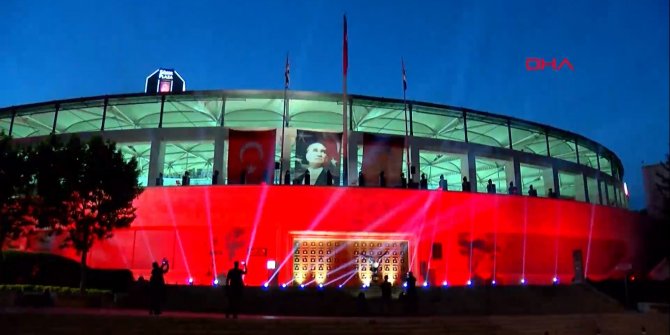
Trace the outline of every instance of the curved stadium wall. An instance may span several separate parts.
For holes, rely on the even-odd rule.
[[[623,169],[619,158],[607,148],[582,136],[545,125],[467,109],[414,101],[407,104],[408,120],[401,100],[350,95],[348,105],[348,161],[348,179],[340,178],[341,186],[357,186],[357,174],[364,164],[364,141],[369,134],[404,137],[407,129],[409,153],[403,153],[403,168],[408,157],[418,173],[412,175],[414,183],[425,173],[429,189],[436,189],[442,175],[450,192],[349,187],[345,188],[211,185],[213,170],[221,171],[221,183],[228,184],[227,170],[230,130],[276,130],[275,161],[289,167],[292,176],[296,175],[296,144],[299,131],[343,132],[343,111],[341,95],[290,91],[287,98],[287,116],[283,149],[281,136],[284,94],[278,91],[191,91],[186,93],[153,95],[139,94],[92,97],[0,108],[0,129],[22,143],[33,143],[50,134],[78,134],[84,138],[98,133],[115,142],[127,157],[136,157],[141,169],[140,184],[149,186],[138,200],[138,218],[132,228],[93,248],[91,266],[132,268],[136,275],[147,274],[151,260],[166,256],[173,260],[172,278],[176,283],[193,276],[201,283],[208,283],[235,259],[248,259],[256,274],[247,276],[247,281],[259,285],[270,278],[284,282],[295,279],[323,281],[338,274],[318,271],[320,264],[333,271],[334,263],[320,259],[293,257],[300,243],[317,243],[315,252],[362,252],[372,242],[395,241],[405,258],[392,258],[403,265],[395,271],[414,269],[420,280],[465,282],[476,277],[511,284],[522,278],[531,282],[548,283],[555,277],[571,273],[572,250],[581,249],[592,278],[614,277],[614,264],[638,257],[634,215],[626,210],[627,200],[623,192]],[[506,195],[511,181],[525,194],[531,184],[537,190],[539,198]],[[472,181],[473,194],[460,192],[463,175]],[[190,171],[192,187],[176,187],[185,171]],[[277,274],[267,276],[266,260],[277,262]],[[497,195],[484,194],[489,178],[496,185]],[[164,174],[163,187],[153,187],[160,172]],[[40,246],[60,254],[53,243]],[[353,241],[346,246],[334,247],[335,241]],[[546,198],[551,187],[560,199]],[[355,266],[361,274],[365,265],[361,259]],[[314,241],[333,243],[333,250]],[[292,219],[278,219],[291,212]],[[278,172],[273,184],[281,183]],[[370,280],[359,274],[358,281]]]

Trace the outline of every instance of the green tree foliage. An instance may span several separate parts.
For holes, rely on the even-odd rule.
[[[3,265],[3,255],[2,251],[7,240],[13,240],[26,235],[32,231],[36,221],[33,214],[33,203],[34,199],[31,193],[33,170],[29,160],[30,150],[16,147],[10,137],[0,132],[0,282],[4,276]]]
[[[67,143],[62,143],[55,136],[51,136],[48,140],[39,145],[36,151],[37,178],[37,192],[43,204],[40,214],[40,225],[48,226],[57,234],[63,234],[65,238],[63,247],[73,247],[81,256],[81,276],[80,289],[85,289],[87,256],[95,241],[110,238],[115,229],[129,227],[135,218],[135,209],[132,202],[143,191],[137,181],[139,171],[136,160],[125,161],[121,152],[113,142],[105,142],[101,137],[97,136],[84,143],[76,136],[72,136]]]

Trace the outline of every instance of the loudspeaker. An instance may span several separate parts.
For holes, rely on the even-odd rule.
[[[416,168],[415,166],[411,166],[411,170],[410,170],[412,175],[415,174],[416,174]]]

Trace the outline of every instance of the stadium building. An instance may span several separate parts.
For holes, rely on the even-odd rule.
[[[395,284],[401,283],[407,271],[413,271],[420,283],[431,285],[526,284],[549,285],[586,277],[595,280],[622,277],[621,264],[635,264],[641,255],[637,215],[627,210],[622,163],[614,153],[595,141],[565,130],[505,116],[432,103],[352,95],[344,106],[341,94],[292,91],[187,91],[179,74],[161,69],[147,79],[147,93],[89,97],[0,108],[0,129],[21,143],[35,143],[51,133],[66,136],[75,133],[84,138],[96,135],[115,141],[126,157],[136,157],[141,170],[139,183],[147,187],[136,201],[137,217],[131,228],[115,232],[114,238],[95,244],[88,261],[93,268],[130,268],[136,276],[149,276],[152,261],[167,257],[172,265],[166,281],[210,285],[229,269],[235,259],[248,264],[247,284],[370,285],[387,273]],[[60,250],[55,240],[25,242],[23,248],[77,257],[69,250]],[[529,196],[531,184],[538,196]]]

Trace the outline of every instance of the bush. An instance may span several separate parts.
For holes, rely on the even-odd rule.
[[[4,255],[3,271],[0,283],[29,285],[30,286],[39,285],[57,287],[78,287],[80,279],[80,264],[76,261],[57,255],[45,253],[36,253],[13,251],[6,251]],[[125,269],[111,270],[89,269],[87,271],[87,288],[109,290],[116,292],[126,292],[133,283],[133,277],[131,271]]]

